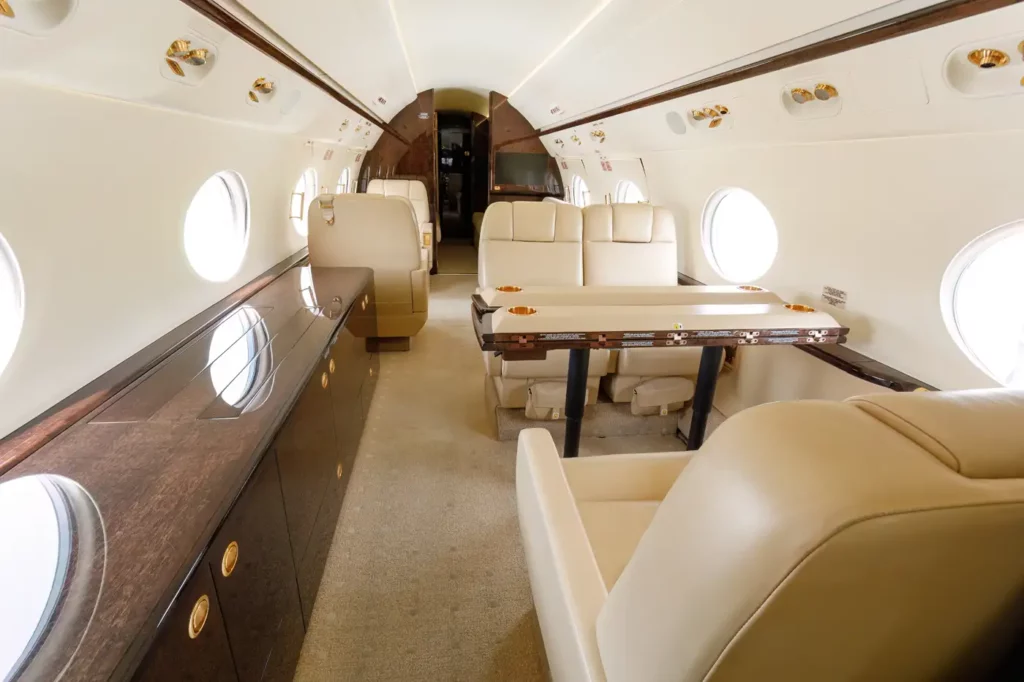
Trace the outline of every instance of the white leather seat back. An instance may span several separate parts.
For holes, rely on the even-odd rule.
[[[975,679],[969,668],[1006,643],[1020,617],[1017,607],[1024,581],[1024,391],[988,391],[867,396],[842,403],[810,401],[761,405],[731,417],[689,462],[663,500],[597,617],[597,640],[604,672],[610,682],[661,680],[697,681],[894,680]]]
[[[583,241],[584,283],[588,285],[609,286],[675,286],[678,281],[675,220],[670,210],[645,204],[590,205],[583,210]]]
[[[479,248],[479,286],[484,287],[510,285],[533,285],[578,286],[583,285],[582,230],[582,213],[575,206],[541,202],[499,202],[490,205],[483,218]]]
[[[426,320],[429,275],[421,264],[419,232],[410,203],[405,198],[366,194],[343,194],[339,195],[322,195],[311,203],[309,218],[309,256],[311,265],[329,267],[364,267],[373,268],[379,333],[382,337],[412,336],[421,328]]]
[[[415,212],[417,224],[431,223],[428,194],[424,182],[417,180],[385,179],[374,179],[369,182],[366,193],[382,195],[390,197],[395,196],[403,197],[409,200]]]

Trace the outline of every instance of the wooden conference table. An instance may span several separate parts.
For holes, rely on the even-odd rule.
[[[601,287],[528,287],[506,286],[483,289],[472,297],[473,325],[481,349],[501,354],[506,361],[543,360],[549,350],[570,350],[566,398],[566,431],[563,456],[576,457],[578,453],[591,349],[624,349],[666,347],[703,347],[694,397],[693,414],[687,441],[689,450],[697,450],[703,442],[725,348],[738,346],[843,344],[849,331],[829,315],[804,305],[786,303],[774,293],[755,286],[731,286]]]

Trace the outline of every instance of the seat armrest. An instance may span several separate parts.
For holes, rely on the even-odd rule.
[[[565,476],[574,498],[579,502],[600,501],[662,501],[687,464],[691,461],[692,453],[682,452],[611,455],[579,458],[564,461]]]
[[[562,461],[549,432],[544,429],[527,429],[520,432],[516,466],[516,493],[520,525],[534,599],[551,673],[551,679],[601,681],[605,680],[596,638],[597,617],[607,598],[607,591],[562,467]]]
[[[410,273],[412,293],[412,313],[427,312],[428,308],[429,288],[429,271],[425,269],[414,270]]]

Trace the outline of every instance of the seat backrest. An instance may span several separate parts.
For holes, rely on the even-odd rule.
[[[409,200],[413,207],[418,224],[431,223],[428,194],[424,182],[417,180],[387,179],[374,179],[369,182],[366,193],[382,195],[390,197],[395,196],[403,197]]]
[[[677,284],[678,276],[675,221],[671,211],[662,207],[631,203],[627,204],[593,205],[583,209],[583,234],[584,284],[589,285],[620,286],[672,286]]]
[[[583,285],[582,238],[582,214],[576,206],[539,202],[497,202],[487,207],[481,228],[478,275],[480,286],[525,285],[577,286]]]
[[[314,266],[333,267],[368,267],[374,270],[375,287],[379,308],[389,304],[402,304],[413,301],[410,273],[421,269],[420,242],[419,230],[408,200],[368,194],[342,194],[337,195],[322,195],[314,200],[310,208],[308,245],[310,264]],[[332,214],[334,223],[329,225]]]
[[[608,682],[653,680],[778,682],[800,680],[895,680],[980,679],[984,660],[991,660],[1014,636],[1024,589],[1024,391],[985,390],[953,393],[879,394],[839,402],[811,401],[767,404],[738,413],[717,429],[670,489],[599,614],[596,634]]]

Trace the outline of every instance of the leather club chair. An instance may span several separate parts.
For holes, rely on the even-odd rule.
[[[419,231],[408,200],[367,194],[320,195],[311,205],[309,223],[309,256],[312,267],[365,267],[373,269],[376,301],[377,335],[383,339],[404,339],[391,345],[394,349],[408,348],[407,339],[419,332],[426,322],[428,314],[429,274],[420,261]]]
[[[429,270],[433,261],[434,245],[434,226],[431,218],[428,194],[424,182],[417,180],[387,179],[373,179],[368,184],[366,193],[395,197],[401,197],[407,199],[412,205],[422,240],[421,253],[425,268]],[[439,235],[437,241],[441,241]]]
[[[635,454],[561,460],[547,431],[532,428],[520,434],[516,478],[519,517],[534,599],[553,680],[628,682],[812,682],[980,680],[1019,634],[1024,576],[1024,391],[998,390],[872,395],[837,402],[809,401],[765,404],[734,415],[695,453]]]
[[[588,286],[677,286],[678,280],[675,219],[669,209],[645,204],[590,205],[583,210],[583,244],[584,284]],[[630,403],[633,415],[665,414],[680,409],[694,394],[694,379],[699,368],[701,353],[699,348],[666,348],[618,350],[612,364],[616,372],[601,379],[604,391],[615,403]]]
[[[478,283],[481,288],[505,286],[583,286],[582,214],[576,206],[542,202],[497,202],[489,206],[483,218],[478,258]],[[492,383],[500,406],[508,408],[526,408],[526,417],[533,419],[563,419],[569,351],[550,351],[545,360],[506,362],[486,350],[483,355],[488,381]],[[606,350],[596,350],[591,353],[588,378],[587,405],[597,401],[600,378],[607,372],[610,353]]]

